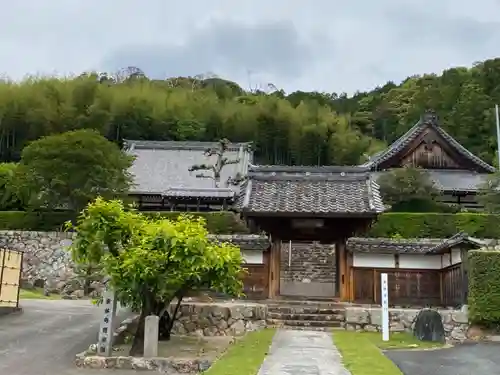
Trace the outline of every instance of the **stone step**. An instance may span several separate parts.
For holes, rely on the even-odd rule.
[[[285,329],[283,330],[307,331],[311,331],[328,332],[336,330],[344,330],[343,328],[335,327],[308,327],[288,326],[281,326],[279,327],[277,326],[273,328]]]
[[[268,312],[267,316],[271,319],[284,320],[289,321],[287,320],[298,321],[344,321],[345,319],[344,314],[304,314],[288,313],[272,312]]]
[[[316,306],[305,306],[301,307],[297,306],[268,306],[268,313],[287,314],[291,314],[298,315],[296,314],[317,315],[322,315],[327,316],[331,315],[340,316],[345,316],[345,310],[341,308],[330,307]]]
[[[267,319],[267,324],[276,327],[297,327],[310,328],[314,327],[319,328],[342,328],[342,322],[336,321],[316,321],[294,320]]]

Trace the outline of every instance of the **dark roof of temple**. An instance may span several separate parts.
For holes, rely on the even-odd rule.
[[[380,195],[378,185],[372,180],[368,168],[327,166],[321,167],[297,166],[252,166],[249,170],[247,181],[243,184],[240,195],[237,201],[237,208],[244,212],[256,214],[292,214],[304,216],[310,215],[319,216],[339,216],[353,214],[375,215],[384,211],[384,207]]]
[[[353,237],[348,239],[346,247],[348,251],[355,252],[386,254],[438,254],[444,252],[453,247],[463,244],[469,244],[477,248],[487,245],[490,241],[477,239],[469,236],[465,233],[461,232],[447,239],[426,238],[412,239],[374,238],[363,238]]]
[[[430,178],[434,183],[436,188],[442,191],[452,191],[475,192],[483,189],[488,180],[490,174],[486,173],[478,173],[473,171],[463,170],[441,170],[425,169]],[[376,171],[372,173],[376,181],[382,175],[390,171]]]
[[[346,247],[348,251],[356,252],[388,254],[399,253],[414,253],[418,254],[427,253],[439,244],[443,242],[443,239],[403,239],[381,238],[363,238],[353,237],[348,239]]]
[[[460,232],[455,235],[445,240],[429,251],[429,253],[436,254],[442,253],[452,247],[464,244],[471,245],[472,247],[479,248],[488,245],[489,241],[485,240],[481,240],[476,238],[470,237],[466,232]]]
[[[439,125],[436,115],[429,110],[417,123],[398,139],[390,145],[387,149],[372,156],[368,162],[361,165],[373,169],[374,170],[382,163],[388,160],[402,150],[407,146],[424,131],[429,127],[431,127],[442,137],[447,141],[450,146],[458,153],[482,170],[489,172],[495,172],[495,168],[484,161],[469,151],[457,141],[442,128]]]
[[[253,156],[248,149],[248,143],[238,143],[230,144],[225,156],[229,159],[240,159],[239,163],[225,166],[221,172],[220,188],[215,188],[212,179],[195,177],[201,172],[189,172],[188,169],[195,164],[214,164],[215,156],[209,158],[204,155],[204,150],[217,146],[217,142],[189,142],[159,141],[125,140],[125,148],[126,152],[136,157],[131,170],[134,180],[134,187],[130,193],[137,194],[157,194],[165,196],[189,197],[224,198],[234,197],[235,193],[239,193],[239,188],[235,186],[226,187],[225,183],[229,177],[235,177],[239,173],[245,175]]]
[[[264,235],[240,234],[233,235],[208,235],[213,240],[224,242],[228,242],[240,247],[243,250],[260,250],[264,251],[270,247],[270,241],[268,237]]]

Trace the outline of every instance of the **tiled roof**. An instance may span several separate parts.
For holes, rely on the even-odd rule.
[[[465,233],[461,232],[447,239],[426,238],[412,239],[373,238],[365,238],[353,237],[348,239],[346,246],[347,250],[351,252],[357,252],[387,254],[439,254],[455,246],[466,243],[478,248],[488,245],[490,240],[480,240],[469,236]]]
[[[240,247],[243,250],[259,250],[263,251],[268,249],[270,246],[270,241],[268,237],[263,235],[241,234],[237,235],[208,235],[213,240],[223,242],[229,242]]]
[[[460,232],[455,235],[445,240],[441,243],[429,251],[429,253],[438,254],[443,252],[452,247],[462,244],[467,244],[471,245],[476,248],[480,248],[487,245],[491,242],[487,240],[481,240],[476,238],[470,237],[466,232]]]
[[[189,172],[189,168],[196,164],[214,164],[216,156],[206,157],[203,152],[208,148],[217,147],[217,142],[188,142],[128,140],[124,143],[126,152],[136,157],[131,170],[134,177],[134,186],[132,193],[140,194],[155,193],[166,196],[187,197],[205,197],[209,198],[230,197],[239,192],[239,188],[235,186],[226,186],[225,184],[229,177],[235,177],[238,173],[245,175],[249,164],[252,159],[252,153],[248,151],[248,144],[242,143],[230,144],[225,156],[230,160],[239,159],[240,163],[227,165],[222,170],[219,189],[215,187],[212,179],[195,177],[198,173],[210,174],[206,172]]]
[[[478,173],[473,171],[461,170],[439,170],[425,169],[431,179],[435,184],[436,188],[442,191],[452,191],[475,192],[481,190],[491,174],[485,173]],[[376,181],[382,175],[390,171],[376,171],[372,173]]]
[[[356,252],[388,254],[399,253],[408,254],[412,253],[419,254],[424,254],[428,252],[438,245],[442,243],[444,239],[402,239],[380,238],[364,238],[352,237],[347,240],[346,247],[348,251]]]
[[[256,214],[294,214],[302,216],[312,215],[335,216],[350,214],[376,214],[384,211],[378,185],[371,178],[369,172],[366,168],[354,167],[338,167],[330,166],[320,167],[256,166],[249,169],[248,178],[242,188],[237,206],[241,211]]]
[[[439,126],[436,115],[433,112],[429,111],[411,128],[385,150],[372,156],[370,160],[361,166],[372,168],[370,169],[374,170],[382,163],[386,161],[401,151],[407,146],[424,131],[429,127],[431,127],[442,137],[447,141],[449,145],[465,158],[486,172],[495,172],[495,168],[488,164],[465,148],[442,128]]]

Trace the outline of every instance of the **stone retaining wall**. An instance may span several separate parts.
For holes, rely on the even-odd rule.
[[[80,289],[79,285],[74,285],[75,274],[70,254],[67,249],[72,244],[73,233],[63,232],[10,231],[0,231],[0,247],[16,250],[24,252],[22,279],[24,286],[36,285],[37,286],[43,286],[47,289],[60,292],[64,291],[69,295]],[[73,284],[70,289],[69,284]]]
[[[183,335],[214,336],[238,336],[242,335],[246,332],[258,330],[264,328],[266,324],[267,306],[262,304],[241,302],[201,303],[193,303],[184,303],[179,310],[177,319],[172,330],[172,334]]]
[[[345,311],[345,318],[344,325],[345,329],[350,330],[381,331],[382,308],[347,307]],[[467,332],[469,327],[467,309],[459,310],[443,309],[438,311],[441,315],[445,331],[446,337],[448,341],[463,341],[467,339]],[[403,331],[412,331],[414,324],[414,320],[421,309],[412,309],[407,308],[403,309],[389,309],[390,331],[394,332]]]

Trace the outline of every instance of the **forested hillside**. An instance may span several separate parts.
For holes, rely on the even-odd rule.
[[[356,164],[397,138],[416,122],[423,111],[428,108],[436,109],[443,127],[472,151],[489,162],[493,162],[496,145],[495,126],[493,108],[495,103],[500,103],[500,58],[480,63],[471,68],[452,68],[439,75],[434,74],[410,77],[398,85],[390,82],[369,92],[362,92],[350,97],[344,94],[308,92],[285,93],[271,85],[268,92],[245,90],[233,82],[218,78],[171,78],[164,80],[150,80],[138,69],[129,69],[127,73],[119,76],[88,74],[65,80],[46,78],[24,80],[20,83],[0,81],[0,158],[4,161],[17,160],[23,147],[30,141],[44,135],[82,128],[94,128],[110,139],[119,142],[123,139],[178,140],[216,140],[223,136],[233,141],[254,141],[259,163],[296,164]]]

